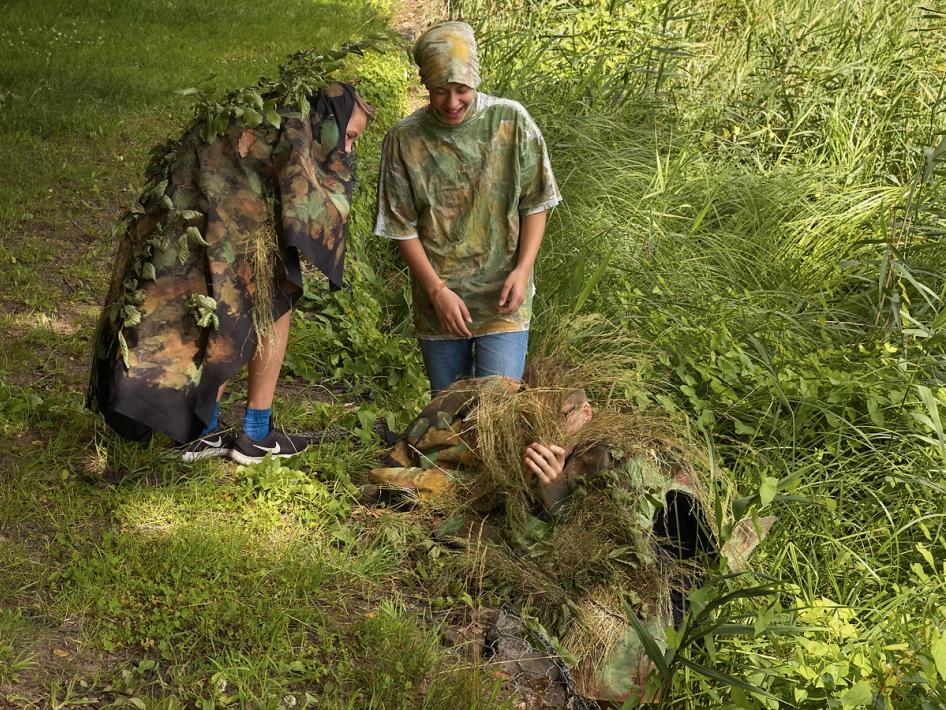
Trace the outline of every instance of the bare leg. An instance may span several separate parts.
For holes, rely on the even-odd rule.
[[[291,435],[277,428],[273,428],[270,413],[279,374],[286,350],[291,313],[287,313],[275,321],[273,335],[260,343],[248,367],[249,374],[247,408],[244,413],[243,430],[237,437],[229,454],[231,459],[243,465],[259,463],[268,455],[280,458],[290,457],[305,450],[309,444],[307,436]]]
[[[274,322],[274,333],[262,343],[262,347],[258,347],[248,366],[248,407],[254,409],[268,409],[272,406],[276,385],[287,346],[288,334],[292,311],[288,311]]]

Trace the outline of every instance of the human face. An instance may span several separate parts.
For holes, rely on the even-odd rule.
[[[564,428],[567,434],[575,434],[590,421],[593,415],[593,411],[586,397],[585,393],[581,390],[575,390],[566,400],[562,407],[561,413],[564,419]]]
[[[434,89],[429,90],[429,101],[437,113],[444,122],[451,125],[456,125],[462,123],[468,109],[475,96],[475,91],[471,87],[454,82],[450,82]]]
[[[356,104],[351,115],[346,129],[345,144],[345,153],[351,153],[355,140],[364,132],[367,121],[367,116],[364,110]]]

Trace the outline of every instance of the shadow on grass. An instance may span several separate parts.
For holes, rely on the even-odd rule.
[[[337,444],[293,460],[308,473],[274,461],[243,468],[222,460],[183,464],[158,439],[145,448],[108,435],[74,396],[59,395],[38,402],[22,387],[22,444],[33,453],[18,460],[1,489],[3,542],[0,563],[9,573],[0,584],[0,605],[6,630],[0,656],[10,670],[0,680],[0,694],[28,707],[49,701],[99,703],[139,698],[158,708],[207,703],[276,707],[291,695],[296,704],[323,707],[457,707],[499,707],[497,680],[463,670],[439,648],[439,633],[399,605],[405,549],[388,541],[406,536],[377,534],[350,517],[352,500],[345,469],[364,453]]]

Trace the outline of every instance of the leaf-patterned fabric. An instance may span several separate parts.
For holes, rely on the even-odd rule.
[[[105,307],[96,336],[88,405],[103,414],[108,424],[127,439],[146,440],[155,429],[182,443],[196,437],[210,418],[218,387],[242,368],[254,354],[257,342],[253,308],[271,306],[274,320],[288,311],[302,291],[301,256],[320,269],[335,287],[341,285],[353,179],[350,157],[345,153],[345,131],[355,104],[355,87],[337,82],[311,98],[311,112],[305,120],[299,112],[281,108],[279,120],[250,127],[241,120],[231,120],[224,132],[207,143],[195,127],[172,146],[168,173],[142,200],[121,239]]]
[[[458,83],[476,89],[479,85],[480,81],[476,42],[472,28],[468,24],[461,22],[446,22],[432,27],[419,37],[414,45],[413,58],[419,68],[421,80],[425,87],[432,90],[449,83]]]
[[[396,124],[389,132],[383,145],[375,234],[392,239],[419,238],[436,273],[464,300],[474,322],[467,325],[474,336],[529,329],[534,289],[531,275],[525,303],[513,314],[497,314],[498,300],[506,277],[516,267],[521,217],[554,207],[560,200],[542,133],[519,102],[477,93],[461,124],[451,126],[439,119],[433,107],[422,108]],[[415,282],[413,288],[414,323],[417,336],[423,339],[454,339],[440,325],[427,292]]]

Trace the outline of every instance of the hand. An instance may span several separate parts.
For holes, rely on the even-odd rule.
[[[501,314],[515,313],[525,301],[529,278],[529,272],[524,270],[515,269],[507,276],[500,295],[497,312]]]
[[[534,474],[542,486],[547,486],[553,483],[561,477],[563,472],[567,453],[565,449],[554,444],[548,446],[535,442],[527,447],[524,453],[523,462],[525,468]]]
[[[463,300],[449,288],[443,287],[436,294],[433,299],[433,306],[439,321],[446,331],[458,337],[471,338],[472,336],[466,324],[473,321]]]

